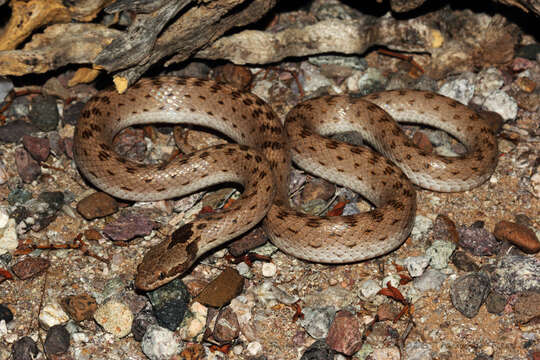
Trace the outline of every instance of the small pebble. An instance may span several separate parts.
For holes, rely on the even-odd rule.
[[[132,214],[124,215],[109,223],[103,228],[103,233],[109,237],[112,241],[127,241],[137,237],[141,237],[149,235],[153,229],[158,227],[157,223],[151,220],[146,215]]]
[[[241,276],[247,279],[251,279],[254,276],[249,265],[244,262],[241,262],[236,265],[236,269]]]
[[[476,316],[481,306],[489,293],[490,287],[489,280],[486,275],[479,273],[470,273],[456,279],[452,285],[450,290],[451,300],[455,308],[468,318],[472,318]]]
[[[208,285],[194,300],[204,305],[219,308],[230,302],[230,300],[237,296],[242,292],[244,284],[244,278],[234,269],[230,268],[226,268],[223,272]]]
[[[324,340],[318,340],[306,349],[300,360],[334,360],[335,352],[336,351],[332,350]]]
[[[67,313],[63,310],[60,304],[56,303],[50,303],[43,307],[39,315],[39,322],[43,328],[48,329],[56,325],[64,324],[69,321],[69,317]]]
[[[405,351],[407,355],[406,360],[432,360],[433,356],[431,348],[431,345],[423,342],[417,341],[406,342]]]
[[[222,343],[229,343],[238,337],[240,332],[238,320],[236,314],[230,307],[226,307],[220,311],[216,319],[214,328],[213,333],[213,337],[218,341]]]
[[[71,138],[64,138],[63,140],[65,151],[66,154],[68,158],[73,159],[73,139]]]
[[[108,216],[117,212],[118,208],[118,203],[114,198],[107,194],[103,192],[95,192],[86,197],[78,202],[77,207],[77,211],[87,220],[91,220],[100,217]]]
[[[430,266],[435,269],[445,269],[452,254],[456,247],[457,246],[453,243],[446,241],[435,240],[432,244],[426,251],[425,255],[430,258]]]
[[[253,356],[258,356],[262,354],[262,345],[258,342],[254,341],[249,343],[248,344],[246,348],[248,355]]]
[[[45,161],[48,157],[50,153],[50,146],[48,138],[40,138],[27,135],[23,135],[22,142],[24,147],[36,161],[41,162]]]
[[[459,237],[459,245],[473,254],[477,256],[488,256],[497,254],[501,246],[501,242],[496,239],[494,235],[484,228],[476,226],[467,227],[461,227],[458,229]]]
[[[501,294],[491,291],[489,295],[487,296],[485,304],[488,312],[494,314],[501,314],[505,309],[505,307],[507,303],[507,297]]]
[[[237,88],[241,90],[247,90],[251,84],[253,76],[250,70],[244,66],[240,66],[229,63],[225,64],[226,65],[219,66],[214,69],[214,77],[216,81],[220,81],[228,83]]]
[[[377,317],[378,321],[392,320],[393,321],[397,318],[401,310],[395,302],[391,302],[393,303],[384,303],[380,305],[377,309]]]
[[[14,87],[13,83],[9,78],[4,76],[0,76],[0,103],[4,102],[9,93],[14,89]],[[4,4],[4,2],[1,3]]]
[[[540,242],[534,232],[529,228],[520,224],[507,221],[501,221],[496,224],[494,232],[495,237],[501,240],[505,240],[517,246],[524,251],[531,254],[540,251]]]
[[[381,287],[384,288],[388,287],[389,283],[391,286],[396,288],[400,286],[401,277],[399,275],[395,274],[390,274],[386,276],[381,280]]]
[[[379,283],[373,279],[369,279],[364,281],[360,284],[360,287],[359,292],[363,299],[369,299],[373,297],[378,294],[378,292],[382,289]]]
[[[429,230],[432,228],[433,222],[432,220],[424,216],[420,215],[416,215],[413,228],[411,232],[411,236],[414,241],[418,241],[421,240],[428,235]]]
[[[482,105],[487,110],[495,112],[502,116],[505,121],[508,121],[516,118],[518,109],[517,101],[505,92],[501,90],[496,90],[487,97]]]
[[[439,214],[435,220],[433,226],[433,238],[436,240],[442,240],[451,242],[457,244],[459,239],[458,231],[455,224],[448,216]]]
[[[370,356],[372,360],[401,360],[399,348],[395,347],[382,347],[384,348],[376,349],[378,348],[374,349]]]
[[[133,315],[129,308],[125,304],[112,300],[99,307],[94,314],[94,318],[98,324],[102,326],[104,330],[119,338],[121,338],[129,334],[131,330],[133,319]]]
[[[128,128],[121,131],[115,138],[113,143],[114,149],[120,156],[136,161],[143,161],[146,155],[147,145],[145,141],[144,135],[144,131],[142,129]]]
[[[21,279],[24,280],[31,278],[41,273],[47,269],[50,265],[50,261],[47,259],[39,257],[27,257],[12,266],[12,270],[15,275]]]
[[[13,251],[18,247],[18,237],[16,229],[16,223],[15,219],[10,218],[6,212],[2,209],[0,209],[0,254],[8,252]]]
[[[534,292],[528,292],[520,294],[514,306],[515,313],[514,318],[517,324],[525,324],[535,319],[540,319],[540,293]]]
[[[413,256],[415,257],[410,257],[406,258],[403,262],[407,269],[411,277],[417,277],[423,274],[424,270],[426,269],[429,264],[430,260],[428,257],[424,256]]]
[[[13,314],[11,310],[5,305],[4,304],[0,304],[0,321],[5,321],[5,323],[8,323],[13,320]]]
[[[327,307],[319,308],[313,308],[307,307],[302,310],[302,312],[304,315],[303,319],[299,319],[299,323],[306,331],[310,336],[316,339],[323,339],[327,337],[330,327],[335,316],[336,312],[335,308],[331,306]]]
[[[440,289],[447,277],[447,275],[435,269],[427,269],[421,276],[414,279],[414,287],[421,291],[425,291],[436,290]]]
[[[32,338],[28,336],[24,336],[16,341],[12,346],[11,355],[13,360],[32,360],[36,358],[39,351],[36,342]]]
[[[22,148],[17,148],[15,152],[15,161],[17,168],[18,173],[21,179],[26,183],[30,183],[36,179],[41,173],[41,168],[38,162],[31,157],[27,151]]]
[[[414,133],[412,140],[415,145],[425,152],[429,154],[433,153],[433,146],[429,139],[427,135],[421,131],[418,131]]]
[[[176,330],[183,320],[189,305],[190,299],[191,298],[188,290],[184,283],[179,279],[176,279],[153,291],[146,293],[152,304],[154,313],[156,317],[158,324],[172,331]]]
[[[80,294],[82,295],[69,296],[65,297],[60,300],[60,303],[65,311],[69,314],[72,319],[79,322],[84,320],[88,320],[92,319],[95,312],[97,308],[97,304],[95,299],[91,296],[87,294]]]
[[[166,360],[171,359],[172,356],[180,352],[182,345],[181,340],[171,331],[156,325],[150,325],[147,329],[141,343],[141,347],[144,354],[151,360]]]
[[[463,251],[458,250],[454,252],[451,258],[452,263],[460,270],[468,272],[478,271],[480,268],[475,262],[468,254]]]
[[[0,126],[0,142],[13,143],[18,143],[24,135],[30,134],[38,131],[37,127],[25,121],[21,120],[16,120],[5,124],[7,125]]]
[[[361,347],[363,343],[362,336],[363,330],[357,316],[347,311],[343,310],[337,313],[329,330],[326,341],[330,348],[346,355],[350,356],[357,352]]]
[[[275,264],[269,262],[265,262],[262,266],[262,275],[265,277],[274,277],[277,271],[277,268]]]
[[[55,97],[51,96],[37,96],[32,99],[31,104],[31,109],[29,115],[28,115],[33,124],[37,126],[41,131],[51,131],[56,129],[59,121],[59,117],[58,108]]]
[[[135,340],[141,342],[149,326],[157,324],[157,320],[150,309],[144,309],[138,313],[135,317],[133,322],[131,331]]]
[[[44,345],[45,352],[50,355],[58,355],[66,353],[68,351],[70,344],[70,336],[68,332],[64,326],[60,325],[54,325],[48,330]]]
[[[495,267],[494,271],[490,272],[491,284],[492,290],[502,294],[509,295],[522,292],[533,291],[540,292],[540,260],[530,256],[512,255],[506,255],[499,260]]]
[[[208,308],[198,302],[194,302],[190,305],[189,310],[186,314],[180,327],[180,331],[179,332],[182,339],[191,342],[201,342],[206,328]]]
[[[268,238],[264,232],[261,227],[257,227],[243,235],[237,240],[234,241],[228,246],[229,252],[233,257],[238,257],[243,255],[255,248],[262,245],[266,242]]]
[[[6,165],[0,160],[0,185],[5,185],[3,184],[7,183],[10,178]]]

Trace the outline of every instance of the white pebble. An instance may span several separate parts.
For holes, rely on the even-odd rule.
[[[3,319],[1,320],[0,321],[0,338],[3,338],[8,332],[6,321]]]
[[[39,315],[39,321],[43,328],[46,330],[55,325],[63,324],[69,321],[69,317],[66,313],[58,303],[51,303],[44,306]]]
[[[383,278],[381,286],[385,289],[388,285],[389,282],[391,286],[396,288],[400,285],[400,281],[401,279],[399,275],[395,274],[391,275],[389,275]]]
[[[277,269],[276,265],[270,262],[265,262],[267,263],[263,263],[262,268],[262,273],[264,277],[272,277],[276,275]]]
[[[430,260],[431,259],[425,256],[415,256],[413,257],[409,257],[404,260],[404,264],[406,267],[409,273],[412,277],[417,277],[423,274],[424,270],[426,269],[429,264]]]
[[[252,278],[253,276],[251,269],[245,262],[242,262],[236,265],[236,269],[241,276],[248,279]]]
[[[122,338],[130,333],[133,320],[133,315],[128,306],[122,303],[114,301],[110,301],[99,307],[94,314],[94,318],[98,324],[102,326],[104,330],[119,338]]]
[[[518,106],[516,100],[510,96],[505,92],[501,90],[498,90],[491,93],[486,99],[483,104],[483,107],[487,110],[495,112],[499,114],[506,121],[511,120],[516,118],[518,110]]]
[[[14,219],[10,218],[4,210],[0,210],[0,254],[8,252],[13,251],[17,248],[18,244],[18,238],[16,228],[16,223]]]
[[[257,356],[261,354],[262,352],[262,345],[258,342],[254,341],[256,342],[251,342],[247,345],[246,349],[249,355],[252,356]]]
[[[1,161],[0,163],[0,185],[3,185],[8,181],[9,177],[7,170],[5,166]]]
[[[180,335],[182,339],[187,341],[198,342],[202,341],[202,339],[205,330],[208,311],[208,308],[197,302],[193,302],[189,308],[189,311],[184,319],[180,328]]]
[[[364,281],[363,281],[360,287],[360,294],[364,299],[368,299],[376,295],[381,290],[381,286],[374,280],[373,279],[369,279]]]
[[[141,347],[144,354],[151,360],[167,360],[180,351],[182,343],[175,335],[174,332],[156,325],[150,325],[147,329],[141,343]]]
[[[87,343],[89,342],[89,338],[87,334],[83,332],[76,332],[72,334],[71,333],[71,338],[74,342],[83,343]]]
[[[242,345],[235,345],[232,350],[235,355],[240,355],[242,353],[243,349]]]

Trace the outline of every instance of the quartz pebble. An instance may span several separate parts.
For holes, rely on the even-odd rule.
[[[276,275],[277,269],[276,265],[272,263],[263,263],[262,268],[262,275],[265,277],[272,277]]]
[[[129,308],[125,304],[112,300],[99,307],[94,314],[94,318],[98,324],[102,326],[104,330],[119,338],[121,338],[129,334],[131,330],[133,319],[133,315]]]
[[[141,343],[141,347],[144,354],[151,360],[167,360],[180,351],[182,347],[182,342],[173,332],[157,325],[150,325],[147,329]]]
[[[44,329],[48,329],[55,325],[63,324],[69,321],[69,317],[66,313],[58,303],[52,303],[44,306],[39,315],[39,321],[41,325]]]
[[[246,348],[247,353],[251,356],[257,356],[261,354],[262,354],[262,345],[258,342],[254,341],[249,343],[248,344]]]

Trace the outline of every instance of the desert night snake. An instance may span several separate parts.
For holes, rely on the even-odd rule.
[[[289,112],[283,125],[270,106],[256,96],[213,81],[187,78],[161,77],[141,80],[121,95],[114,90],[102,91],[87,103],[76,126],[74,141],[74,156],[80,172],[98,188],[116,197],[136,201],[149,201],[179,197],[218,183],[235,182],[243,187],[242,196],[226,209],[199,216],[176,230],[165,240],[148,251],[138,268],[135,285],[144,290],[154,289],[183,274],[202,254],[245,232],[263,220],[263,227],[273,243],[283,251],[301,259],[325,263],[348,263],[372,258],[388,253],[401,245],[411,231],[416,209],[416,194],[412,183],[431,190],[445,192],[464,191],[479,185],[491,176],[497,162],[497,143],[493,132],[478,114],[454,100],[429,92],[410,90],[397,90],[371,94],[363,98],[343,96],[325,96],[303,102]],[[113,151],[112,141],[119,131],[131,125],[151,123],[194,124],[218,130],[236,142],[201,150],[164,165],[144,165],[122,158]],[[289,207],[287,193],[291,158],[301,169],[359,192],[375,206],[375,210],[350,216],[320,217],[303,214]],[[393,120],[435,126],[458,138],[468,149],[466,156],[449,158],[427,153],[416,147]],[[332,140],[324,136],[345,131],[356,131],[380,153],[363,146],[354,146]]]

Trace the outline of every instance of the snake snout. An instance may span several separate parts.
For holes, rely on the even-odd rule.
[[[197,258],[197,242],[184,240],[192,236],[191,228],[192,224],[186,224],[175,231],[168,239],[153,247],[147,252],[138,267],[135,282],[135,286],[139,289],[147,291],[155,289],[182,275],[193,265]]]

